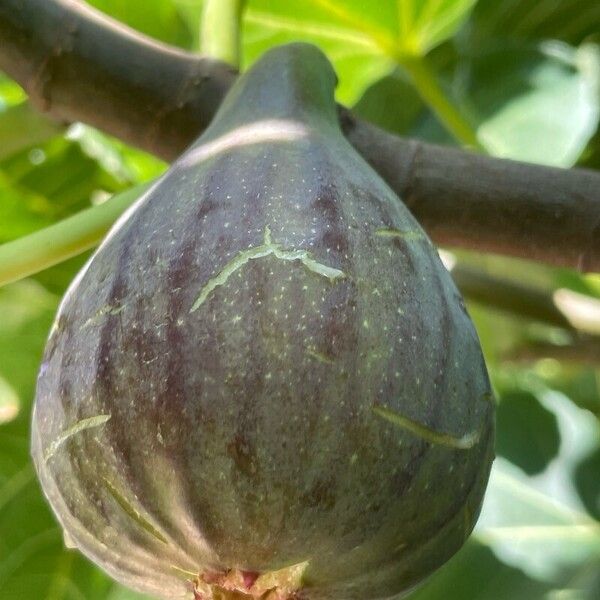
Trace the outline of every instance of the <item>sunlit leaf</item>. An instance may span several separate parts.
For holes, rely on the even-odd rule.
[[[477,0],[397,0],[400,29],[399,33],[401,45],[417,55],[424,55],[439,44],[455,34],[468,15]]]
[[[270,0],[250,0],[245,16],[244,55],[246,65],[254,61],[268,48],[278,44],[299,40],[308,41],[319,45],[333,62],[339,77],[338,97],[344,103],[354,103],[367,87],[392,69],[404,54],[422,56],[456,33],[474,4],[474,0],[386,0],[379,2],[367,3],[357,0],[291,0],[287,2],[274,2]]]
[[[17,393],[4,378],[0,374],[0,425],[9,421],[10,421],[16,417],[19,411],[20,401]]]
[[[15,82],[0,72],[0,111],[4,110],[9,107],[19,104],[25,101],[27,96],[22,88]]]
[[[144,2],[125,2],[121,0],[87,0],[89,4],[137,30],[159,40],[186,48],[192,48],[194,37],[186,22],[172,0],[144,0]]]

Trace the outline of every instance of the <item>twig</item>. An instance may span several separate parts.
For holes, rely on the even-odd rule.
[[[108,230],[124,211],[128,207],[137,200],[148,185],[132,188],[115,196],[101,205],[87,209],[44,229],[0,246],[0,286],[13,282],[41,271],[66,260],[96,246],[102,239]]]
[[[224,61],[234,67],[238,68],[241,60],[241,18],[246,0],[204,0],[201,30],[201,53],[207,56]]]

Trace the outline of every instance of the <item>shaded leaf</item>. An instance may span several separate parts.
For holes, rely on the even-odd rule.
[[[585,46],[577,51],[565,45],[547,44],[536,48],[517,47],[511,50],[504,48],[476,55],[470,66],[468,90],[465,98],[479,123],[478,136],[491,153],[497,156],[556,166],[570,166],[575,163],[597,128],[600,115],[600,97],[598,85],[600,78],[600,54],[595,46]]]
[[[473,12],[473,17],[468,31],[472,38],[470,43],[476,47],[482,47],[492,39],[511,37],[532,40],[559,39],[578,45],[589,36],[596,34],[600,31],[600,6],[595,0],[504,0],[500,3],[496,0],[479,0]]]
[[[497,409],[497,430],[496,445],[497,453],[523,469],[527,474],[531,475],[543,471],[550,461],[558,454],[560,439],[556,416],[552,412],[541,405],[533,394],[526,392],[514,392],[502,396]]]
[[[600,521],[600,448],[597,448],[582,460],[577,466],[575,472],[575,483],[581,499],[589,513]]]
[[[475,52],[470,60],[462,59],[446,72],[447,86],[452,88],[463,109],[478,125],[477,136],[490,153],[502,157],[557,166],[571,166],[577,161],[597,129],[600,117],[600,52],[594,44],[575,49],[565,45],[548,44],[538,47],[518,45],[504,46],[485,52]],[[401,74],[395,73],[381,79],[367,89],[355,107],[358,114],[391,131],[440,143],[453,143],[449,137]]]
[[[580,500],[572,475],[581,458],[598,447],[600,440],[600,423],[586,411],[579,409],[561,394],[547,392],[538,396],[544,407],[556,414],[561,438],[560,452],[543,472],[533,477],[528,476],[503,458],[498,458],[494,465],[481,516],[476,529],[477,538],[491,548],[499,559],[507,564],[521,569],[530,577],[550,583],[558,589],[569,586],[573,579],[591,562],[600,560],[600,523],[587,514]]]
[[[502,563],[490,549],[475,539],[470,539],[462,550],[415,592],[409,596],[410,600],[528,600],[535,598],[541,598],[552,589],[550,585],[530,578],[518,569]]]

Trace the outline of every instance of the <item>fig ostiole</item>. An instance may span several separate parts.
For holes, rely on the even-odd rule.
[[[208,130],[117,223],[69,288],[51,330],[38,380],[32,432],[32,452],[40,482],[69,542],[116,579],[134,589],[167,599],[362,600],[402,596],[449,558],[463,545],[477,518],[493,458],[494,403],[478,339],[461,298],[430,240],[403,204],[348,143],[340,130],[334,96],[336,77],[325,56],[312,45],[293,44],[269,51],[234,85]]]

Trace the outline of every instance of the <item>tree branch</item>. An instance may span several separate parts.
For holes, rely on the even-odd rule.
[[[174,159],[207,126],[236,75],[226,64],[189,54],[158,43],[74,0],[0,0],[0,67],[24,87],[38,108],[61,120],[84,122],[168,160]],[[600,271],[600,173],[578,169],[564,170],[496,159],[396,137],[356,118],[347,109],[341,109],[342,124],[349,140],[404,201],[437,243],[510,255],[586,271]]]
[[[570,331],[577,331],[563,311],[558,308],[551,292],[488,274],[483,270],[460,264],[451,265],[449,270],[455,283],[465,298],[478,303],[495,308],[510,314]]]
[[[473,249],[533,260],[585,271],[600,271],[600,172],[581,169],[561,169],[484,156],[398,137],[357,119],[348,111],[342,111],[342,122],[348,139],[401,198],[435,242],[441,245]]]
[[[24,88],[36,108],[61,121],[82,121],[163,158],[173,159],[207,126],[236,75],[235,70],[222,62],[191,55],[147,38],[77,0],[0,0],[0,67]]]

